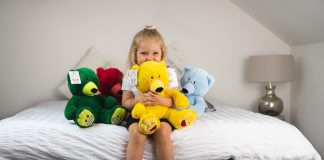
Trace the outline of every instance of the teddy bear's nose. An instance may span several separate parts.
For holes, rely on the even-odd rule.
[[[122,89],[121,91],[120,89],[118,92],[118,95],[122,95],[123,93]]]
[[[163,91],[163,89],[164,88],[160,87],[155,90],[158,94],[159,93]]]
[[[187,94],[188,92],[188,90],[184,88],[182,90],[183,93]]]
[[[97,93],[98,89],[94,88],[92,89],[91,90],[92,93]]]

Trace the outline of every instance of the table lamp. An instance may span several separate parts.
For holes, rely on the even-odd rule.
[[[258,103],[258,109],[260,113],[272,116],[277,116],[282,112],[283,108],[283,103],[281,99],[275,95],[275,85],[271,84],[274,82],[288,82],[293,80],[294,76],[294,60],[292,55],[261,55],[257,56],[250,56],[248,62],[248,66],[247,70],[248,76],[248,80],[254,82],[265,82],[267,83],[266,87],[265,85],[266,93],[263,97],[261,97]]]

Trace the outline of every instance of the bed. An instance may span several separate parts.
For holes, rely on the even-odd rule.
[[[244,159],[267,159],[272,160],[281,159],[290,160],[294,159],[307,160],[321,160],[320,156],[310,143],[297,128],[283,121],[271,117],[229,106],[223,105],[215,105],[216,112],[207,112],[201,117],[197,121],[194,125],[182,130],[176,130],[172,132],[171,138],[173,142],[175,159]],[[14,116],[4,119],[0,121],[0,159],[125,159],[126,148],[128,139],[128,132],[125,127],[103,124],[95,124],[92,128],[82,129],[72,122],[65,119],[63,113],[67,101],[50,101],[35,106],[18,113]],[[155,159],[153,140],[149,139],[146,143],[143,159]]]

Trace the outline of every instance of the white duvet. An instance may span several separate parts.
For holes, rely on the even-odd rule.
[[[300,131],[290,124],[274,118],[232,107],[218,105],[215,112],[207,112],[192,126],[182,130],[174,130],[171,136],[173,142],[175,159],[183,160],[200,159],[260,159],[277,160],[281,159],[320,160],[320,156],[306,138],[302,135]],[[128,139],[128,131],[124,127],[102,124],[96,124],[90,128],[82,129],[71,122],[66,120],[63,113],[66,101],[55,101],[51,102],[47,102],[21,112],[12,117],[0,121],[0,159],[110,159],[125,159],[126,147]],[[155,159],[154,147],[152,139],[146,142],[143,159]]]

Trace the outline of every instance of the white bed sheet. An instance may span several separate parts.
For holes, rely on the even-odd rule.
[[[175,159],[230,159],[228,158],[243,160],[248,159],[291,160],[295,159],[306,160],[321,160],[320,156],[306,138],[302,135],[300,131],[293,126],[280,120],[271,117],[232,107],[222,105],[218,105],[215,112],[209,112],[205,114],[192,126],[182,130],[177,130],[173,131],[171,137],[173,142]],[[128,139],[128,131],[124,127],[102,124],[96,124],[90,128],[82,129],[65,119],[63,113],[65,105],[67,101],[55,101],[44,103],[21,112],[12,117],[0,121],[0,159],[125,159],[126,148]],[[155,159],[154,146],[151,138],[146,143],[143,159]]]

